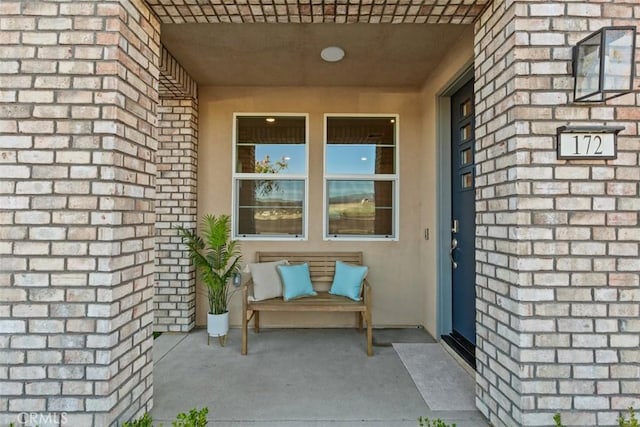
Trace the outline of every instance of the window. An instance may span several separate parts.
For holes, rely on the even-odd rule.
[[[325,231],[325,239],[397,239],[397,198],[398,188],[397,158],[397,116],[332,116],[325,117]]]
[[[281,238],[292,239],[304,239],[306,234],[307,178],[307,115],[245,115],[235,114],[234,119],[234,208],[233,223],[234,237],[241,239]]]

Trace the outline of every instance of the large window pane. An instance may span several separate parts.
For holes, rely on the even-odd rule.
[[[331,239],[363,237],[377,239],[397,238],[397,200],[396,189],[398,179],[397,160],[397,116],[377,116],[326,116],[325,175],[326,194],[325,229],[325,238]]]
[[[328,235],[336,237],[343,235],[363,235],[388,237],[394,235],[393,226],[393,198],[394,185],[393,181],[355,180],[328,180],[327,185],[328,207]]]
[[[307,144],[307,115],[244,115],[236,114],[235,119],[235,142],[234,197],[235,203],[233,223],[235,238],[304,238],[306,230],[306,216]]]
[[[326,172],[330,175],[342,174],[349,175],[395,174],[395,131],[396,119],[392,117],[328,117],[327,122]]]
[[[271,235],[302,236],[304,228],[303,215],[305,185],[304,180],[274,180],[268,179],[260,180],[239,179],[237,183],[238,207],[238,236],[245,237],[251,235]]]
[[[237,117],[236,169],[236,173],[262,173],[298,175],[306,174],[306,153],[305,144],[306,132],[305,117],[272,116],[248,117]]]

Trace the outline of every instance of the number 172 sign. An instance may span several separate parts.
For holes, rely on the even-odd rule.
[[[624,128],[620,127],[604,127],[580,128],[562,127],[558,128],[557,141],[557,154],[558,159],[613,159],[617,158],[617,146],[616,141],[617,133]]]

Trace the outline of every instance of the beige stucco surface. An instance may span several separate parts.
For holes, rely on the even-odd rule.
[[[198,216],[208,213],[232,214],[232,141],[233,113],[307,113],[309,118],[309,176],[308,235],[306,241],[241,241],[244,263],[253,262],[256,251],[331,250],[362,251],[370,271],[368,277],[373,287],[373,326],[402,326],[425,325],[430,332],[435,333],[436,303],[436,256],[435,252],[436,190],[435,112],[436,92],[459,70],[472,54],[472,34],[467,32],[460,55],[451,55],[456,60],[446,59],[422,91],[390,88],[298,87],[206,87],[199,90],[200,111],[198,165]],[[399,239],[395,241],[324,241],[322,228],[323,192],[323,121],[325,113],[399,114],[399,168],[400,172]],[[354,315],[306,313],[267,313],[260,319],[264,326],[299,326],[310,327],[349,326],[354,324]],[[200,289],[198,289],[196,325],[206,325],[206,302]],[[231,325],[240,325],[240,300],[238,292],[232,299],[230,319]],[[431,240],[425,240],[424,228],[431,229]]]

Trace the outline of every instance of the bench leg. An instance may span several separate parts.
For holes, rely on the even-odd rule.
[[[367,355],[369,356],[373,356],[372,335],[372,318],[371,313],[367,311],[366,313],[367,319],[366,318],[367,336]]]
[[[358,332],[362,332],[363,324],[363,319],[364,313],[362,312],[356,312],[357,330]]]
[[[254,314],[254,331],[255,333],[259,333],[260,329],[260,320],[259,322],[260,317],[260,313],[259,311],[255,311]]]
[[[241,352],[242,356],[247,354],[248,340],[248,319],[249,315],[247,311],[248,310],[243,310],[242,325],[242,337]]]

